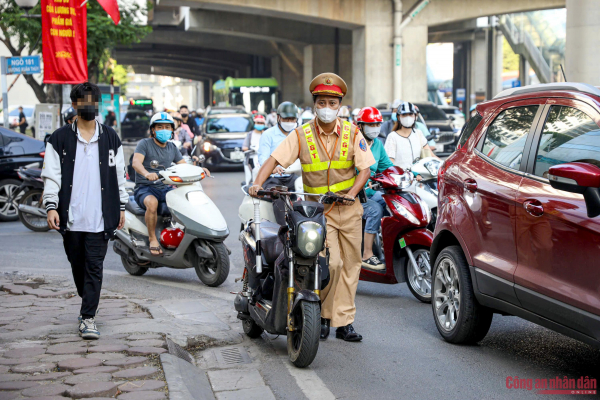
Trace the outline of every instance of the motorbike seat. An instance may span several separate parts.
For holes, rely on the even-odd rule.
[[[283,245],[278,236],[280,225],[263,219],[260,224],[261,248],[266,262],[270,265],[274,264],[277,258],[283,251]],[[255,237],[256,237],[256,227],[254,223],[251,223],[251,228]]]
[[[135,215],[139,215],[141,216],[145,215],[145,210],[139,206],[135,200],[134,196],[130,196],[127,205],[126,203],[125,209]],[[166,216],[170,216],[170,212],[165,202],[160,202],[157,212],[158,215]]]

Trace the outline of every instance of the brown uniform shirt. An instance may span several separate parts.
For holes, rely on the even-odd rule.
[[[275,150],[271,155],[282,167],[287,168],[297,160],[300,151],[299,146],[298,135],[295,130],[293,133],[288,135],[284,140]],[[359,144],[364,138],[361,131],[357,129],[354,135],[354,163],[356,168],[360,171],[367,169],[376,162],[369,147],[365,145],[366,150],[362,150]],[[318,118],[316,121],[317,132],[314,132],[315,136],[318,136],[325,146],[329,155],[334,155],[336,142],[340,145],[338,138],[341,132],[341,123],[338,117],[334,130],[329,133],[325,133],[319,124]],[[327,155],[320,155],[321,160],[328,160]]]

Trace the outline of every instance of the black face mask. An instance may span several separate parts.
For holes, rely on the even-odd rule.
[[[182,118],[186,118],[190,115],[189,114],[185,114],[183,113],[181,114]]]
[[[83,106],[79,106],[77,109],[78,116],[83,119],[87,121],[91,121],[95,119],[97,112],[95,105],[85,105]]]

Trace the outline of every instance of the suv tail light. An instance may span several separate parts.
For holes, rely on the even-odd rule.
[[[44,152],[40,152],[39,154],[43,159],[45,156],[45,150]]]

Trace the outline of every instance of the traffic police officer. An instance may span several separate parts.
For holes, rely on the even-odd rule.
[[[341,101],[347,91],[347,86],[343,79],[332,73],[323,73],[314,78],[310,85],[310,91],[313,96],[316,118],[296,129],[294,134],[289,134],[262,166],[255,181],[255,185],[250,188],[250,195],[255,195],[278,164],[287,169],[298,157],[302,165],[302,176],[305,192],[316,194],[332,192],[350,199],[355,199],[370,177],[370,166],[376,162],[360,130],[350,122],[341,120],[337,115],[341,106]],[[330,326],[337,327],[336,337],[348,341],[360,341],[363,337],[355,331],[352,325],[356,313],[355,296],[361,268],[362,215],[364,210],[357,200],[333,205],[326,211],[327,229],[327,244],[330,254],[329,266],[330,274],[330,282],[321,292],[322,306],[321,339],[328,338]]]

